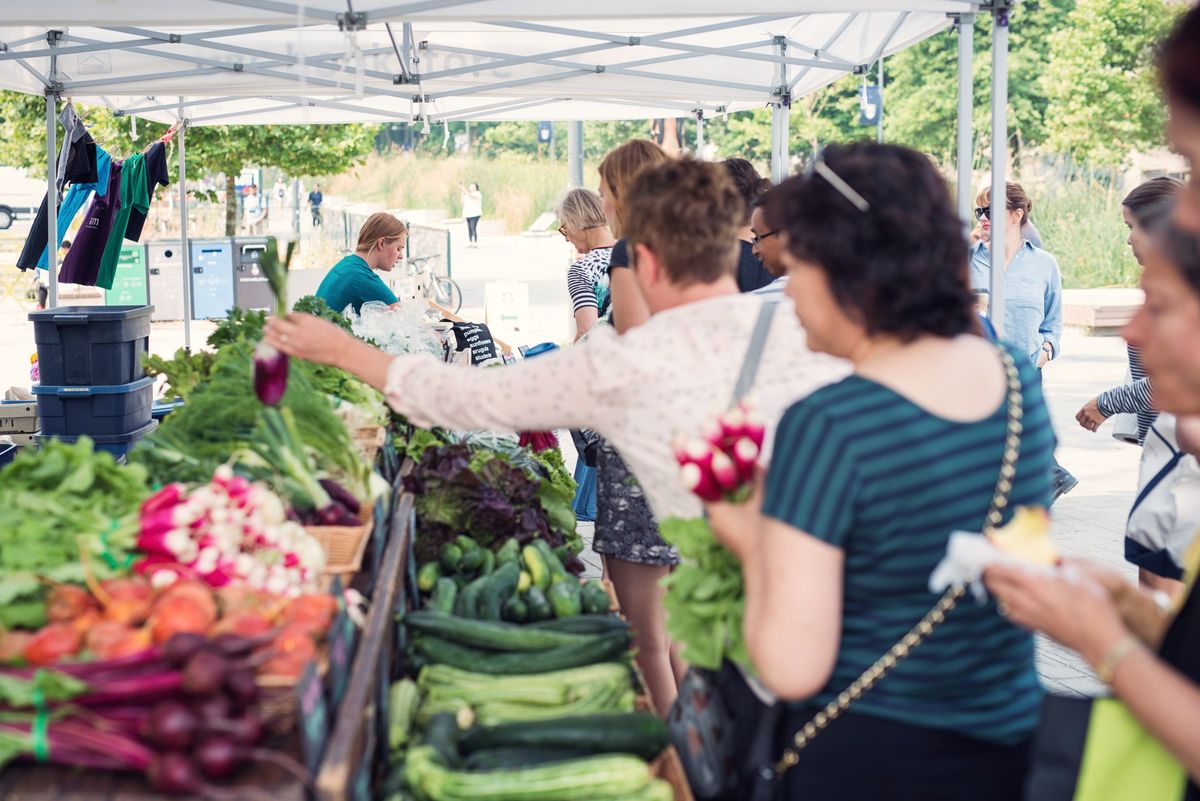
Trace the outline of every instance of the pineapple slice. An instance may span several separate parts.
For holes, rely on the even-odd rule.
[[[1047,509],[1039,507],[1019,507],[1008,524],[998,529],[990,529],[985,533],[990,542],[1002,551],[1028,562],[1050,566],[1057,564],[1059,556],[1049,536],[1050,520]]]

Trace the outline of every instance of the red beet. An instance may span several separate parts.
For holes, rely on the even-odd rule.
[[[167,662],[176,667],[182,667],[198,652],[206,645],[207,639],[201,634],[184,632],[173,635],[165,644],[163,648],[163,656]]]
[[[215,694],[221,689],[228,671],[228,665],[225,658],[212,650],[201,650],[190,658],[184,668],[182,678],[182,686],[186,694],[200,696]]]
[[[247,669],[231,670],[225,678],[225,688],[230,698],[236,703],[243,706],[251,705],[257,698],[258,694],[257,680],[253,670]]]
[[[190,746],[198,730],[200,721],[195,713],[185,705],[177,701],[163,701],[154,706],[146,725],[146,739],[156,746],[174,750],[183,750]]]
[[[202,783],[193,763],[182,754],[174,752],[169,752],[160,755],[152,761],[146,772],[148,781],[154,789],[168,794],[180,794],[198,792],[202,787]]]
[[[241,762],[238,746],[230,739],[222,737],[212,737],[203,741],[195,750],[193,755],[202,773],[210,779],[225,779],[233,774]]]

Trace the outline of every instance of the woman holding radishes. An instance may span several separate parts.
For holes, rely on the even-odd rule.
[[[981,531],[991,508],[1047,505],[1054,438],[1034,366],[1026,356],[977,336],[965,238],[944,180],[925,155],[899,146],[865,144],[828,147],[807,172],[779,186],[768,215],[783,223],[791,298],[814,349],[851,360],[855,374],[792,405],[779,424],[770,469],[749,502],[708,504],[714,533],[742,561],[746,596],[744,636],[758,676],[779,697],[791,702],[776,743],[784,798],[861,799],[1020,799],[1040,700],[1031,636],[998,615],[995,604],[962,603],[945,614],[943,624],[867,691],[845,695],[849,707],[833,719],[816,715],[881,658],[938,602],[926,585],[954,530]],[[1010,429],[1010,404],[1019,404],[1023,434]],[[1013,460],[1011,473],[999,476],[1005,454]],[[995,503],[1003,477],[1004,503]]]

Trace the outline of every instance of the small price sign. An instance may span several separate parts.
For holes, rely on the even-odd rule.
[[[329,732],[329,719],[322,682],[317,672],[316,663],[309,663],[296,687],[298,707],[300,714],[302,749],[306,766],[311,776],[315,776],[319,769]]]

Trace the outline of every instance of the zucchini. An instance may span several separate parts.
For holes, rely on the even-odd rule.
[[[669,744],[669,735],[665,722],[656,715],[645,713],[609,713],[475,727],[463,734],[459,741],[460,751],[464,756],[492,749],[568,749],[583,755],[607,753],[630,753],[652,762]]]
[[[578,758],[581,754],[577,751],[566,748],[535,748],[505,747],[474,751],[464,761],[464,768],[470,771],[499,770],[528,767]]]
[[[432,609],[447,615],[453,615],[458,592],[458,586],[454,579],[448,577],[438,578],[428,605]]]
[[[611,600],[603,585],[597,580],[589,580],[582,585],[581,592],[583,611],[589,614],[606,614],[610,609]]]
[[[508,538],[496,552],[495,555],[497,562],[502,564],[508,562],[520,562],[521,558],[521,549],[518,541],[514,538]]]
[[[478,616],[478,601],[481,591],[488,580],[488,576],[481,576],[468,584],[459,594],[454,609],[454,614],[459,617],[474,618]]]
[[[529,610],[529,619],[533,621],[543,621],[553,618],[553,611],[549,603],[541,589],[535,585],[531,587],[525,595],[525,601]]]
[[[445,664],[465,670],[473,670],[494,675],[519,675],[564,670],[618,659],[627,654],[631,643],[628,633],[616,633],[589,638],[580,643],[556,647],[536,652],[495,652],[461,645],[433,635],[423,634],[415,639],[414,645],[417,652],[436,664]]]
[[[473,573],[477,572],[484,562],[484,552],[477,548],[469,551],[464,551],[459,564],[459,571],[466,573]]]
[[[441,548],[439,554],[440,562],[442,567],[448,574],[457,571],[462,557],[462,551],[458,546],[452,543],[446,543]]]
[[[533,767],[475,773],[448,769],[432,748],[419,748],[413,750],[406,762],[406,776],[410,786],[435,801],[567,801],[573,799],[637,799],[654,781],[648,765],[636,757],[625,755],[609,755],[589,757]]]
[[[520,568],[514,563],[507,563],[497,568],[488,578],[487,582],[484,586],[479,599],[479,618],[497,621],[501,619],[501,612],[505,601],[516,589],[519,580]]]
[[[550,568],[543,555],[535,545],[527,545],[522,550],[522,559],[531,577],[532,585],[543,591],[549,588],[551,581]]]
[[[417,576],[417,582],[419,590],[424,593],[432,592],[440,575],[440,568],[438,562],[429,562],[422,565],[418,571]]]
[[[540,651],[561,646],[576,645],[588,641],[590,637],[583,635],[532,629],[510,623],[473,620],[451,617],[434,612],[409,612],[404,619],[409,628],[418,632],[431,634],[462,645],[497,651]]]
[[[503,620],[515,623],[523,623],[528,617],[528,606],[517,593],[508,598],[505,602],[501,612]]]
[[[394,751],[407,746],[420,701],[420,692],[415,682],[409,679],[403,679],[392,684],[389,693],[389,747]]]
[[[582,611],[581,598],[581,587],[577,581],[560,581],[551,587],[547,596],[554,611],[555,617],[562,618],[579,615]]]
[[[621,631],[628,631],[628,623],[618,616],[609,614],[585,614],[576,617],[546,620],[529,624],[528,628],[583,634],[600,634]]]

